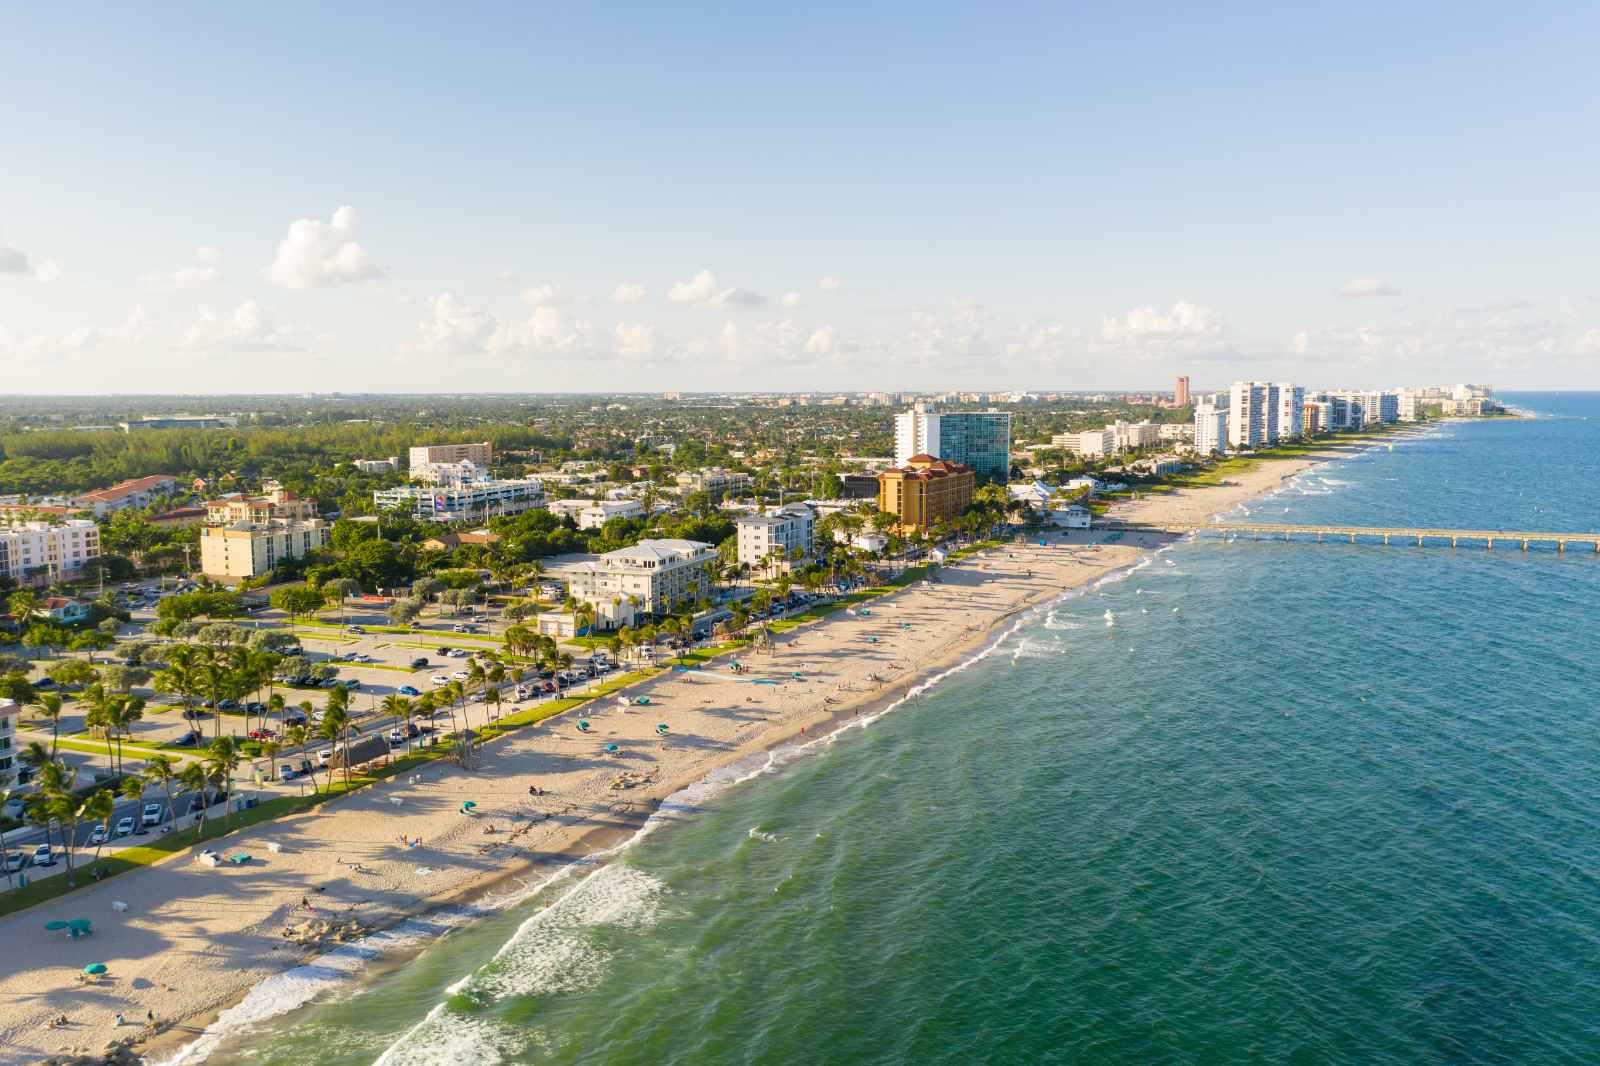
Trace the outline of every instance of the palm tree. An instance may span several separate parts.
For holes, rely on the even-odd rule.
[[[169,831],[175,828],[176,812],[172,788],[177,776],[177,770],[170,756],[163,753],[158,753],[147,760],[142,772],[145,783],[152,785],[160,785],[164,790],[167,798],[169,819],[168,820]]]
[[[111,820],[115,812],[115,798],[110,789],[103,788],[95,791],[84,803],[79,812],[79,818],[85,821],[100,821],[103,831],[101,841],[96,844],[94,856],[90,863],[98,861],[101,849],[109,839],[111,830]]]
[[[52,726],[52,743],[49,755],[51,759],[55,758],[59,740],[59,720],[63,710],[63,702],[59,694],[53,693],[43,693],[36,697],[37,705],[43,715],[51,720]]]
[[[506,672],[504,667],[497,663],[490,668],[486,675],[487,686],[485,693],[486,699],[493,703],[495,710],[495,718],[499,717],[503,696],[501,687],[506,679]]]
[[[334,744],[336,758],[339,754],[339,745],[343,742],[343,774],[345,785],[348,790],[350,762],[348,742],[346,738],[351,729],[351,725],[347,707],[344,701],[337,701],[332,698],[334,694],[345,690],[335,689],[330,692],[330,698],[318,727],[318,735]]]
[[[455,712],[456,701],[461,700],[464,714],[464,687],[461,682],[453,681],[439,689],[438,695],[446,699],[445,708],[450,716],[452,734],[457,732]]]
[[[330,603],[338,607],[341,625],[345,620],[345,604],[348,597],[361,592],[361,585],[352,579],[346,578],[339,578],[328,582],[322,586],[325,595]]]
[[[199,802],[199,816],[196,822],[196,840],[201,839],[204,833],[204,825],[209,806],[206,795],[210,783],[210,779],[206,769],[200,762],[194,761],[184,765],[177,778],[185,790],[197,798],[191,800],[191,809]]]
[[[209,776],[220,783],[224,802],[225,830],[231,826],[231,786],[233,773],[243,758],[232,735],[216,737],[208,748],[204,762]]]
[[[30,589],[16,589],[10,596],[8,602],[9,615],[19,630],[26,628],[38,607],[40,602],[38,594]]]
[[[406,738],[407,754],[411,752],[410,721],[412,712],[411,701],[395,692],[385,697],[380,706],[383,713],[397,718],[401,723],[401,729]]]

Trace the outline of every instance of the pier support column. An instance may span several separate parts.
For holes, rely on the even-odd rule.
[[[1390,542],[1390,535],[1387,533],[1383,533],[1383,542],[1385,546],[1388,546]]]
[[[1490,537],[1491,538],[1487,538],[1487,542],[1486,546],[1487,550],[1493,550],[1494,544],[1494,538]]]
[[[1356,536],[1353,532],[1349,536],[1351,545],[1356,543]]]
[[[1453,549],[1458,547],[1458,538],[1454,536],[1450,537],[1451,545]]]
[[[1419,534],[1417,538],[1417,547],[1424,547],[1424,540],[1423,536]]]
[[[1523,538],[1521,542],[1521,547],[1524,552],[1527,552],[1529,549],[1529,542],[1527,538]]]
[[[1558,553],[1564,554],[1565,550],[1565,540],[1557,540]]]

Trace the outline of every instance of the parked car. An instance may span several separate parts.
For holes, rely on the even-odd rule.
[[[410,665],[412,669],[421,669],[426,668],[430,665],[428,657],[417,657],[411,661]]]
[[[307,718],[304,712],[296,710],[286,712],[283,718],[285,725],[303,725],[307,723]]]
[[[16,874],[28,863],[29,857],[25,852],[17,851],[8,851],[6,855],[5,867],[6,873]]]
[[[453,649],[447,654],[452,658],[463,658],[467,657],[469,653],[466,650],[457,648],[458,649]]]
[[[130,816],[119,819],[116,828],[116,836],[120,837],[129,835],[134,831],[135,825],[135,819]]]
[[[146,826],[154,826],[159,824],[162,818],[163,808],[161,804],[153,802],[145,805],[142,812],[142,823]]]
[[[289,763],[282,763],[279,769],[279,779],[282,781],[289,781],[295,779],[297,772],[293,764]]]
[[[35,690],[48,690],[56,687],[56,683],[49,677],[42,677],[30,683]]]
[[[20,820],[25,812],[26,808],[26,801],[18,797],[13,797],[0,806],[0,817],[15,820]]]
[[[238,704],[232,699],[225,698],[217,705],[219,709],[225,711],[238,709]]]
[[[367,631],[361,625],[349,625],[347,628],[347,632],[354,634],[366,634]]]
[[[31,859],[33,865],[46,867],[54,865],[55,861],[53,851],[48,843],[43,843],[36,846]]]
[[[397,728],[389,731],[387,735],[387,740],[390,746],[399,746],[404,744],[407,738],[405,732]]]
[[[334,754],[332,748],[318,750],[317,754],[318,764],[324,767],[328,766],[331,762]]]
[[[450,676],[451,680],[466,682],[471,676],[467,670],[458,670],[453,672]]]
[[[105,844],[109,838],[109,833],[104,823],[101,823],[94,826],[87,841],[87,846],[97,847]]]
[[[405,696],[412,697],[420,696],[420,691],[411,685],[402,685],[397,690],[398,694]]]
[[[336,683],[349,690],[355,690],[361,688],[361,683],[358,679],[350,678]]]
[[[442,686],[450,684],[450,677],[443,674],[433,676],[430,680],[430,683],[435,686]]]

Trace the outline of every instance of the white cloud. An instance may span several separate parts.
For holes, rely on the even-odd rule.
[[[522,291],[520,298],[523,303],[538,307],[563,305],[571,302],[567,294],[558,286],[546,284],[527,288]]]
[[[645,323],[617,323],[614,332],[614,350],[616,354],[625,358],[646,358],[654,353],[656,345],[656,336],[654,327]]]
[[[1400,289],[1378,279],[1370,278],[1359,278],[1346,281],[1340,289],[1340,295],[1345,298],[1363,298],[1395,296],[1400,294]]]
[[[63,268],[57,260],[44,260],[34,267],[31,263],[28,255],[13,245],[0,241],[0,276],[8,275],[32,278],[42,283],[49,283],[60,279],[63,275]]]
[[[688,282],[675,282],[668,291],[668,298],[670,302],[706,308],[747,307],[759,306],[765,302],[765,298],[755,292],[734,288],[721,288],[713,274],[703,270],[698,273]]]
[[[311,340],[310,330],[283,322],[275,310],[263,306],[252,299],[243,302],[230,312],[219,313],[209,307],[202,307],[196,320],[179,340],[178,349],[196,352],[302,352],[308,350]]]
[[[804,346],[806,353],[816,355],[827,355],[833,353],[835,346],[835,334],[832,326],[823,326],[811,334]]]
[[[25,275],[32,273],[27,255],[14,246],[0,241],[0,274]]]
[[[488,344],[500,327],[499,321],[493,313],[463,303],[452,294],[446,293],[437,297],[429,304],[428,317],[419,322],[420,340],[413,348],[419,352],[438,355],[469,354],[485,351]]]
[[[203,246],[195,251],[191,264],[169,273],[147,275],[142,279],[146,284],[162,289],[179,289],[203,287],[217,283],[220,279],[219,252],[215,247]]]
[[[1334,326],[1296,331],[1289,340],[1288,352],[1307,361],[1388,368],[1402,366],[1449,375],[1479,371],[1520,371],[1556,366],[1579,366],[1600,352],[1600,330],[1577,331],[1561,321],[1504,311],[1489,312],[1457,312],[1428,320],[1409,320],[1357,326]]]
[[[490,340],[488,347],[491,353],[517,356],[558,355],[579,355],[592,349],[592,330],[589,322],[571,319],[560,309],[551,305],[535,308],[534,314],[525,321],[504,324]]]
[[[784,308],[792,309],[801,306],[802,302],[802,298],[799,292],[789,292],[782,297],[781,303]]]
[[[1186,301],[1178,301],[1165,311],[1152,306],[1132,309],[1120,317],[1102,318],[1100,340],[1116,347],[1144,348],[1188,348],[1218,339],[1224,331],[1220,314],[1213,309]]]
[[[642,303],[646,298],[647,293],[644,286],[633,283],[621,283],[611,293],[610,299],[613,304],[626,305],[632,305]]]
[[[496,280],[502,283],[511,284],[519,284],[520,278],[516,272],[510,271],[501,271],[496,274]]]
[[[300,219],[291,223],[287,235],[279,245],[273,262],[264,272],[264,279],[269,283],[286,289],[301,290],[335,284],[358,282],[381,276],[381,271],[372,262],[357,240],[359,221],[356,210],[349,206],[342,206],[334,212],[331,222],[326,224],[316,219]]]
[[[59,347],[69,351],[83,351],[114,343],[131,344],[147,339],[154,327],[142,306],[134,306],[120,326],[110,329],[99,327],[83,327],[63,337]]]
[[[818,290],[827,291],[835,291],[841,288],[841,283],[840,279],[834,276],[828,276],[820,279],[817,283]]]

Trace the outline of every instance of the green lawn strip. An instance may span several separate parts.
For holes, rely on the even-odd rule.
[[[96,740],[82,740],[63,737],[56,742],[61,749],[87,753],[111,755],[116,753],[115,747],[105,742]],[[179,746],[155,742],[154,747],[148,742],[137,744],[124,742],[121,749],[123,754],[148,757],[170,751],[193,751]]]

